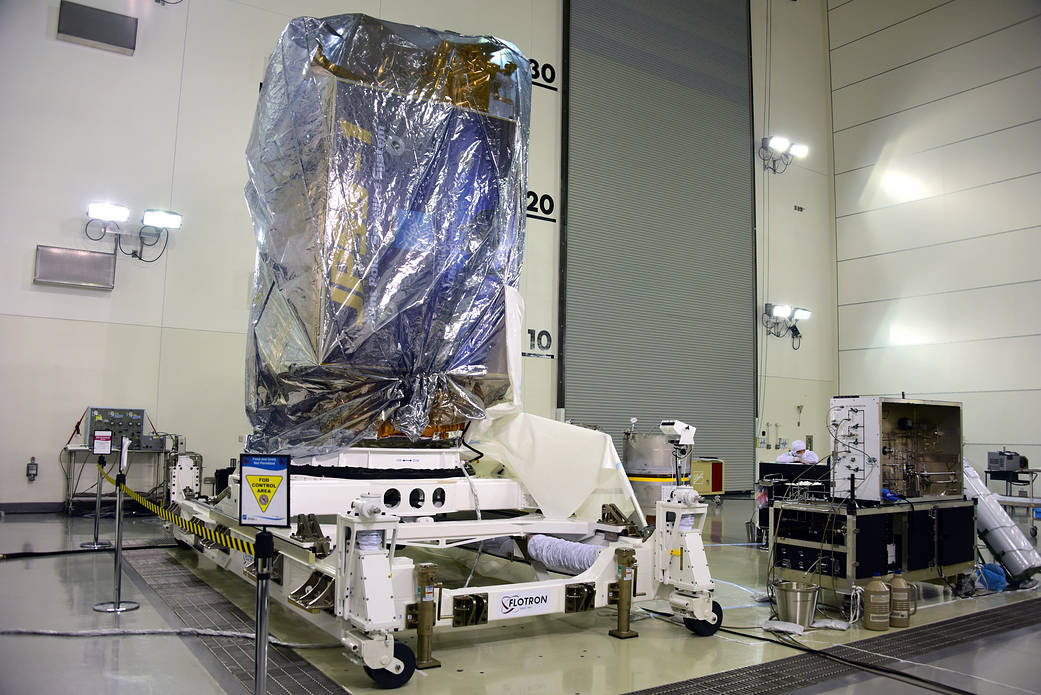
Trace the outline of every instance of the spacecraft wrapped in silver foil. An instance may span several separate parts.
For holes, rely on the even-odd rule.
[[[524,242],[526,171],[531,85],[528,61],[513,44],[490,37],[473,37],[386,22],[357,13],[320,19],[298,17],[286,27],[268,64],[247,152],[249,179],[245,192],[258,244],[246,359],[246,409],[254,429],[248,449],[301,456],[331,451],[386,433],[401,434],[414,441],[479,418],[508,392],[504,327],[505,294],[519,282]]]

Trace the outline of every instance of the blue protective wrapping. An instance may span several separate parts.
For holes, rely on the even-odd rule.
[[[249,175],[246,196],[258,243],[246,360],[246,410],[254,429],[248,447],[251,451],[290,453],[297,456],[329,452],[392,430],[417,440],[437,428],[482,418],[487,407],[504,398],[510,386],[506,365],[504,321],[506,288],[518,285],[524,242],[526,170],[531,84],[527,58],[508,42],[385,22],[354,13],[322,19],[297,18],[286,27],[268,64],[247,152]]]

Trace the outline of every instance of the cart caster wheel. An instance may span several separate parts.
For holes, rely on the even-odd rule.
[[[700,636],[710,636],[716,633],[722,625],[723,617],[723,610],[718,602],[712,601],[712,610],[716,617],[716,622],[712,623],[703,620],[688,618],[683,619],[684,625],[692,632]]]
[[[1037,537],[1037,527],[1031,527],[1030,532],[1032,537]]]
[[[720,506],[722,504],[722,500],[721,496],[718,495],[714,497],[714,502],[716,506]]]
[[[367,666],[363,666],[365,673],[374,680],[378,687],[386,689],[394,689],[405,685],[412,677],[416,669],[416,661],[415,656],[411,648],[402,642],[395,640],[394,645],[394,657],[404,663],[404,668],[401,673],[396,674],[387,669],[372,669]]]

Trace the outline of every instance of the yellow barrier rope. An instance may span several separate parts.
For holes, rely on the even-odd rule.
[[[127,495],[149,511],[163,519],[180,527],[188,532],[217,544],[251,555],[255,554],[253,543],[242,539],[216,532],[198,523],[186,519],[146,499],[125,485],[121,486],[105,472],[102,466],[98,465],[101,475],[112,485],[119,488]]]

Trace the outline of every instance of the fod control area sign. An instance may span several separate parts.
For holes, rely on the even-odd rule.
[[[272,455],[240,454],[239,521],[242,525],[255,526],[290,527],[289,509],[289,491],[290,484],[289,467],[290,457],[286,455]]]

